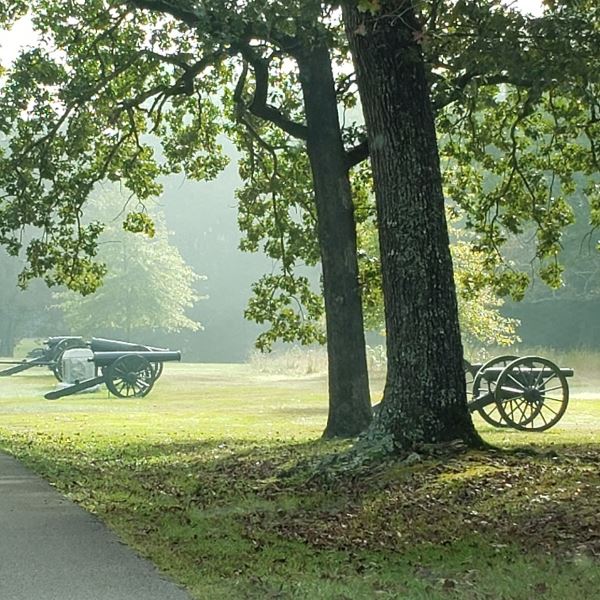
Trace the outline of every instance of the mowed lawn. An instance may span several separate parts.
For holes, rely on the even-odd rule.
[[[567,413],[555,428],[539,435],[492,428],[476,417],[481,434],[499,449],[488,452],[465,452],[455,448],[424,448],[406,460],[353,469],[332,469],[322,465],[348,448],[349,442],[326,442],[319,440],[328,414],[325,377],[266,375],[249,365],[203,365],[169,364],[148,398],[131,401],[109,397],[105,391],[49,401],[42,394],[55,386],[55,379],[41,368],[0,380],[0,448],[17,456],[66,494],[98,515],[128,543],[200,598],[325,598],[329,599],[394,598],[598,598],[600,584],[600,386],[593,372],[573,381],[573,394]],[[378,401],[382,382],[375,379],[373,399]]]

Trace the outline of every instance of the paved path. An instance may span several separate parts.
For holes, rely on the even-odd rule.
[[[61,495],[42,479],[25,468],[13,458],[0,453],[0,600],[191,600],[183,590],[167,580],[147,561],[139,557],[94,517]]]

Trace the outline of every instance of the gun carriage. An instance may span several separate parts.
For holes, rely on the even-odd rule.
[[[503,355],[492,359],[483,364],[471,364],[465,361],[465,371],[470,392],[468,405],[471,412],[477,411],[486,422],[496,427],[509,427],[524,431],[544,431],[555,425],[565,413],[569,398],[568,378],[574,375],[573,369],[559,367],[548,359],[536,356],[517,357],[512,355]]]
[[[182,353],[167,349],[102,338],[93,338],[87,343],[81,337],[67,336],[48,338],[44,347],[32,351],[26,360],[19,362],[13,361],[7,362],[15,366],[0,372],[2,376],[11,375],[38,366],[48,366],[60,382],[64,380],[63,359],[67,350],[80,349],[88,349],[85,360],[94,364],[94,375],[80,380],[76,380],[60,388],[44,394],[46,399],[55,399],[75,394],[105,383],[109,391],[116,396],[122,398],[143,397],[148,394],[163,371],[164,362],[179,361]]]
[[[65,351],[75,348],[84,348],[88,344],[79,336],[57,336],[48,338],[45,342],[44,347],[34,349],[28,353],[26,359],[19,361],[0,361],[0,364],[9,364],[14,366],[0,371],[0,376],[8,376],[19,373],[32,368],[42,366],[48,367],[59,381],[63,381],[62,362],[62,358]]]

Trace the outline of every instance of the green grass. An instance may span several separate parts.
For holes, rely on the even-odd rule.
[[[421,457],[415,464],[387,463],[360,474],[340,473],[334,478],[311,478],[310,463],[349,447],[347,442],[324,442],[319,439],[327,417],[326,384],[323,377],[264,374],[248,365],[170,365],[147,399],[129,400],[109,398],[105,392],[48,401],[41,396],[55,384],[43,369],[0,380],[0,447],[17,456],[86,508],[100,516],[119,535],[201,599],[276,598],[370,599],[375,598],[465,598],[469,599],[596,598],[600,584],[600,471],[600,385],[596,380],[574,387],[574,398],[559,426],[540,435],[493,429],[476,420],[483,437],[502,449],[495,452],[441,453]]]

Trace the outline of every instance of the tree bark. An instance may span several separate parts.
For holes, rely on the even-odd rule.
[[[329,388],[329,415],[324,437],[347,437],[356,436],[367,428],[372,419],[361,298],[358,276],[355,221],[345,152],[341,135],[330,56],[327,46],[318,43],[297,53],[297,58],[304,99],[307,128],[307,148],[313,176],[323,277],[323,287],[326,312]]]
[[[357,72],[358,84],[367,129],[377,205],[387,338],[388,373],[381,408],[369,431],[369,438],[390,437],[395,449],[407,449],[422,443],[435,443],[461,439],[472,446],[482,443],[474,428],[467,406],[458,315],[434,122],[421,48],[422,33],[409,0],[383,0],[376,14],[358,12],[355,1],[349,0],[343,6],[345,26]]]

